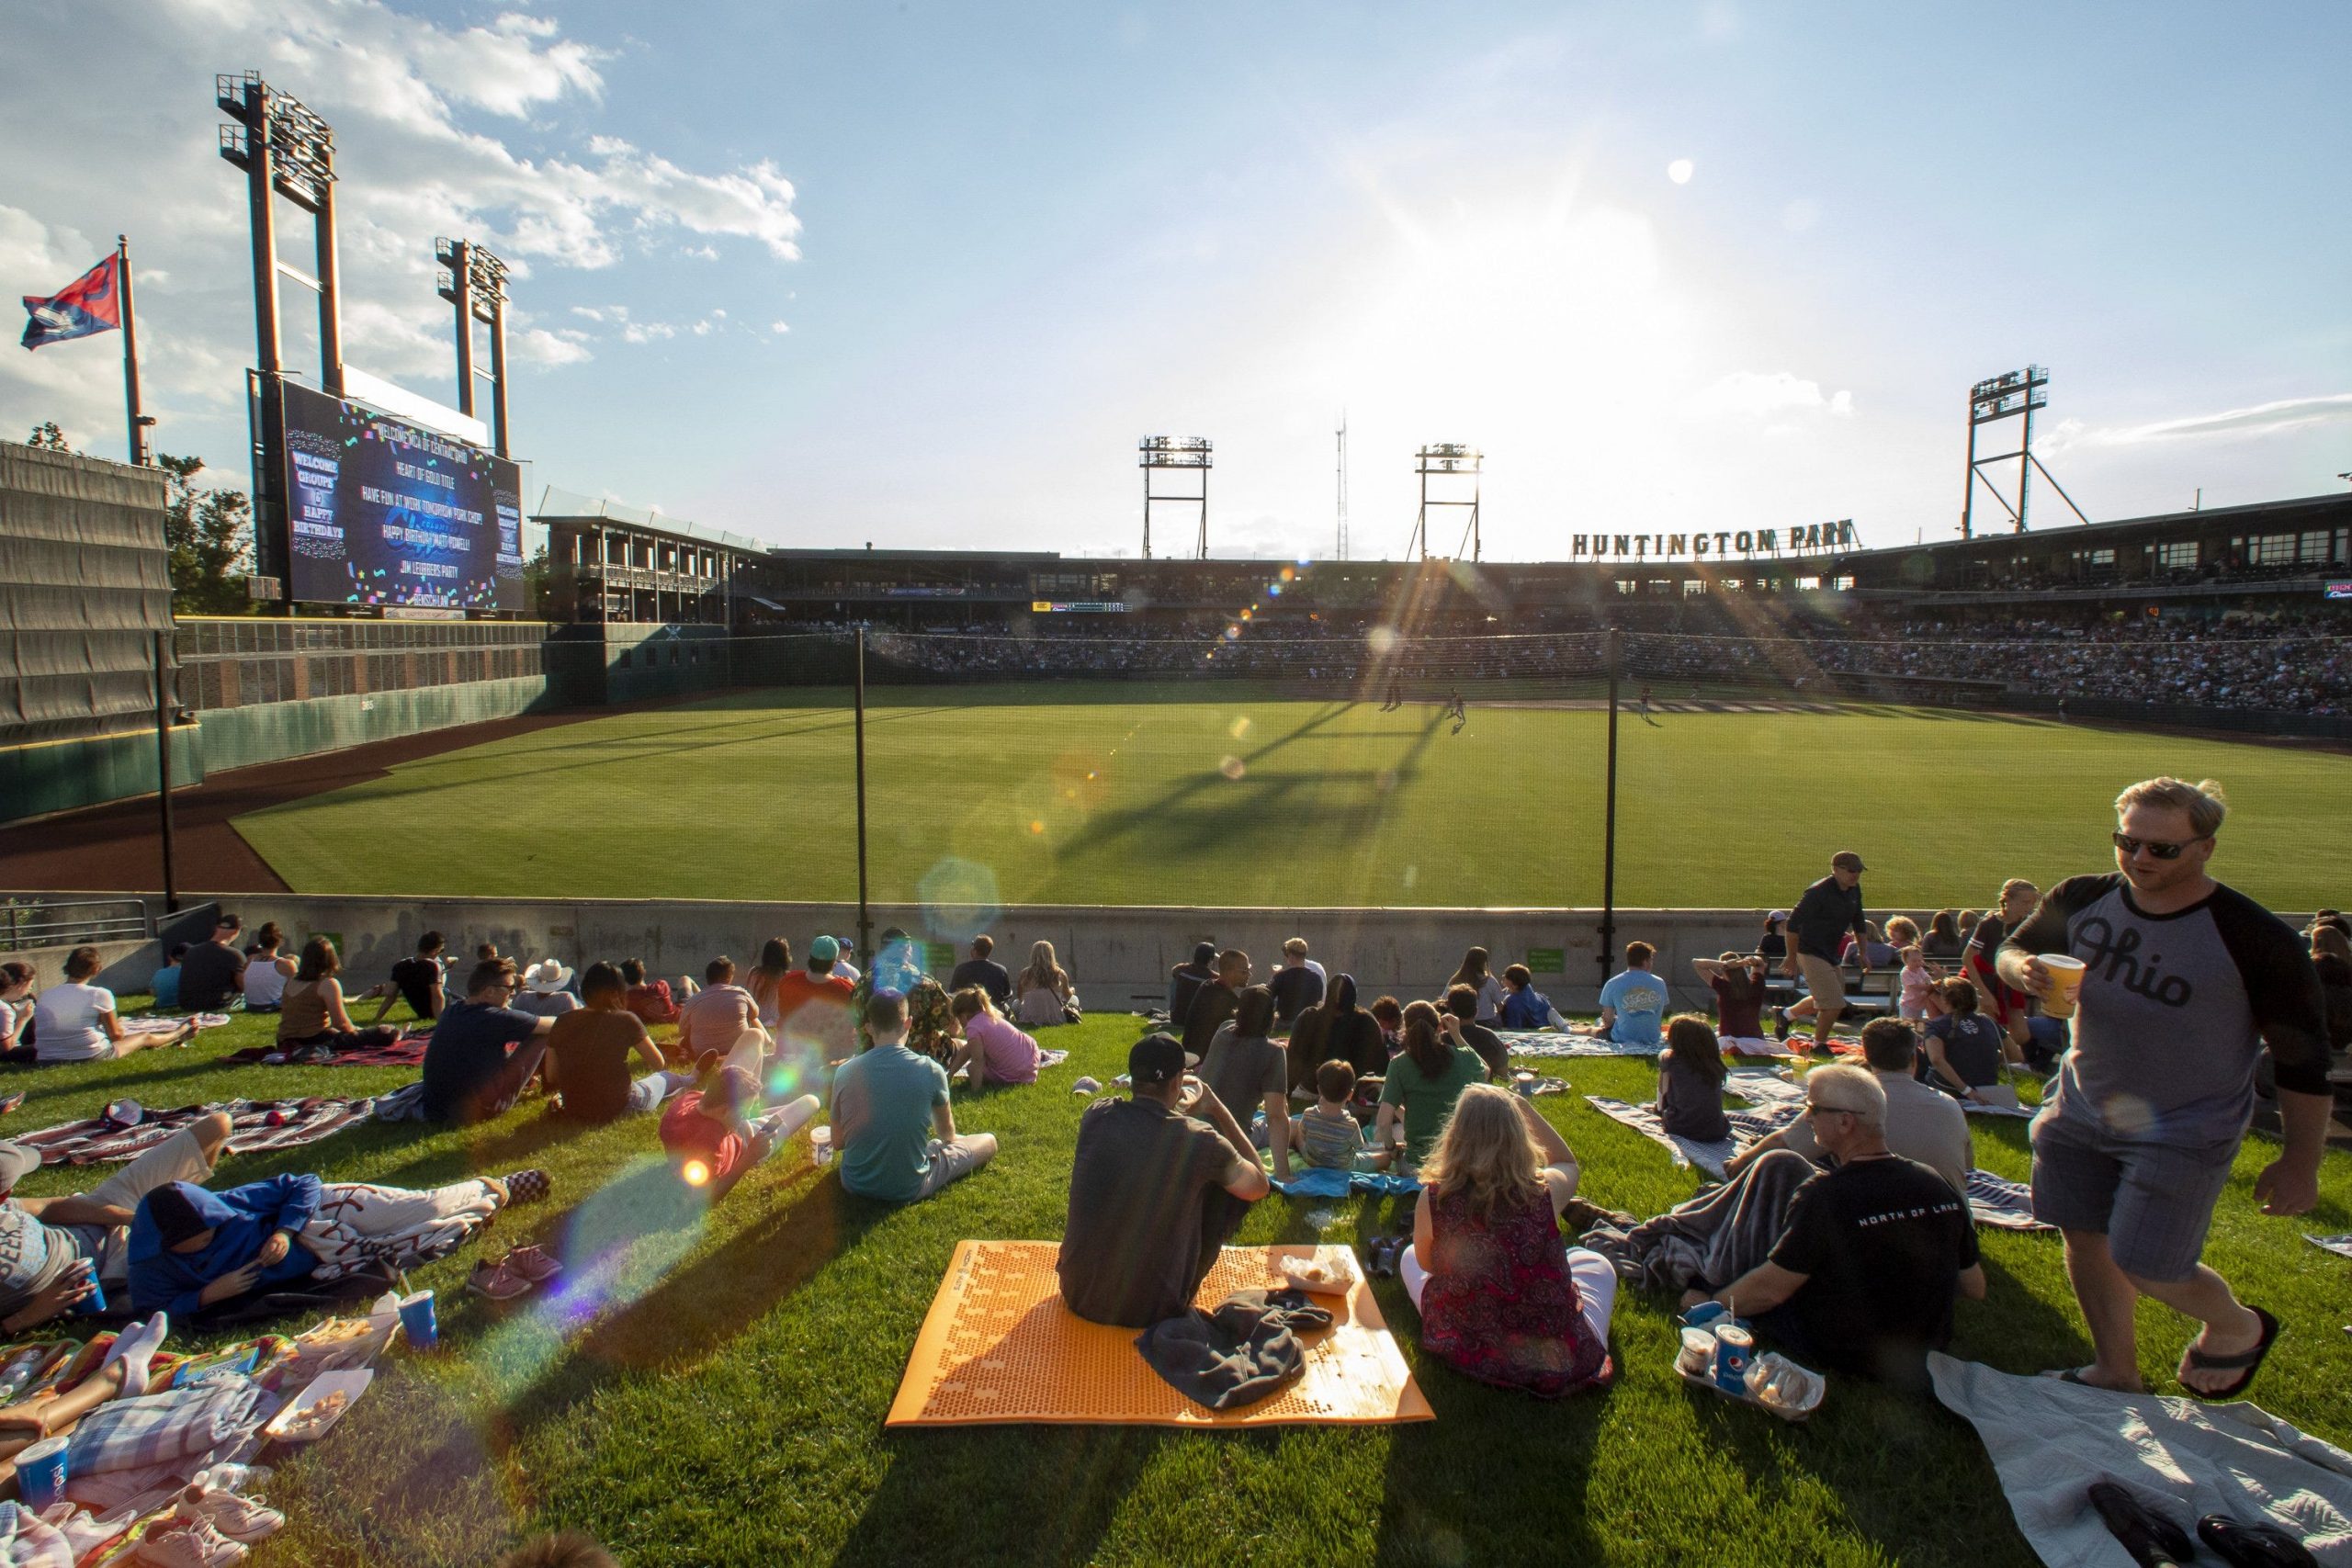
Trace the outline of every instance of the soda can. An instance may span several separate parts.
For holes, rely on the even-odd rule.
[[[1746,1374],[1753,1358],[1753,1340],[1751,1332],[1730,1323],[1713,1331],[1716,1343],[1715,1375],[1719,1386],[1733,1393],[1744,1393]]]

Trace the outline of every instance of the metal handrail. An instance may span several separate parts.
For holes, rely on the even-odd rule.
[[[140,898],[54,900],[33,897],[11,897],[0,901],[0,949],[18,951],[108,942],[142,941],[154,934],[146,906]]]

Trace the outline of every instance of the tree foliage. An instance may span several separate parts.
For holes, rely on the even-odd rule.
[[[196,478],[204,467],[202,458],[159,454],[155,461],[167,479],[165,528],[175,614],[236,615],[247,612],[251,604],[243,577],[251,564],[252,524],[250,501],[243,491],[200,485]]]

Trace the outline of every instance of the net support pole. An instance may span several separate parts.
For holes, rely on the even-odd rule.
[[[873,962],[868,891],[865,651],[866,633],[862,626],[856,629],[854,660],[854,683],[857,875],[858,886],[858,940],[860,954],[869,968]]]
[[[1615,942],[1614,894],[1618,783],[1620,682],[1623,660],[1622,632],[1613,626],[1607,631],[1608,702],[1604,818],[1602,910],[1600,925],[1598,963],[1601,985],[1608,982]]]
[[[165,913],[177,912],[172,793],[174,787],[171,748],[168,630],[158,630],[153,635],[155,692],[155,729],[158,750],[159,786],[158,796],[161,862],[161,878]]]

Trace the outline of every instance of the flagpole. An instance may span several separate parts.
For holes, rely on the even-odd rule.
[[[148,459],[145,423],[141,402],[133,299],[132,272],[126,235],[118,235],[118,265],[123,341],[125,386],[130,442],[130,461],[135,466],[146,466]]]

